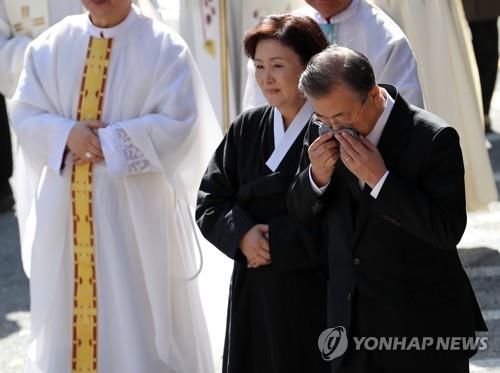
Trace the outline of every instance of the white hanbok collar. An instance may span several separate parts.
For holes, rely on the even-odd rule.
[[[88,25],[88,29],[92,37],[99,38],[114,38],[128,29],[133,22],[139,17],[139,12],[138,8],[134,5],[132,5],[132,9],[126,18],[119,24],[115,26],[107,28],[101,28],[96,26],[91,22],[90,18],[90,14],[88,14],[87,21]]]
[[[274,141],[275,149],[266,163],[267,167],[274,172],[275,172],[286,155],[288,151],[307,124],[313,112],[312,104],[307,100],[303,106],[295,117],[286,131],[284,129],[283,117],[277,108],[274,108]]]

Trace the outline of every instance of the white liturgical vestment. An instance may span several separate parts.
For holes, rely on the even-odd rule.
[[[147,18],[134,6],[128,17],[120,24],[112,28],[100,29],[91,24],[88,14],[68,17],[45,32],[28,46],[25,67],[12,103],[12,121],[20,146],[17,197],[24,267],[30,279],[33,342],[30,348],[27,372],[66,373],[71,372],[73,252],[71,200],[70,194],[72,161],[71,154],[65,152],[68,136],[75,122],[89,38],[112,38],[112,45],[101,120],[108,126],[98,132],[106,161],[94,165],[92,192],[97,285],[98,337],[98,372],[103,373],[173,372],[180,373],[204,373],[213,371],[212,355],[196,281],[188,281],[196,271],[188,204],[194,205],[199,182],[211,156],[221,137],[219,126],[190,53],[183,40],[165,25]]]

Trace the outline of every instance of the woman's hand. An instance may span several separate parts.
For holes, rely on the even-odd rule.
[[[269,227],[268,225],[261,224],[257,224],[250,229],[242,238],[240,242],[240,247],[247,260],[247,268],[256,268],[263,265],[268,265],[272,263],[271,258],[268,239]]]

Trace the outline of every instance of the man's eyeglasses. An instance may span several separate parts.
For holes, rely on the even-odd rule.
[[[337,121],[333,118],[328,118],[320,115],[314,112],[312,118],[313,123],[314,123],[320,127],[330,127],[331,130],[344,129],[348,128],[352,128],[353,124],[357,118],[363,107],[365,102],[367,98],[363,99],[359,108],[353,120],[349,122],[343,122]]]

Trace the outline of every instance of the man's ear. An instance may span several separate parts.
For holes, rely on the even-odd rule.
[[[371,90],[370,90],[368,95],[372,100],[377,98],[379,96],[380,92],[380,88],[376,83]]]

